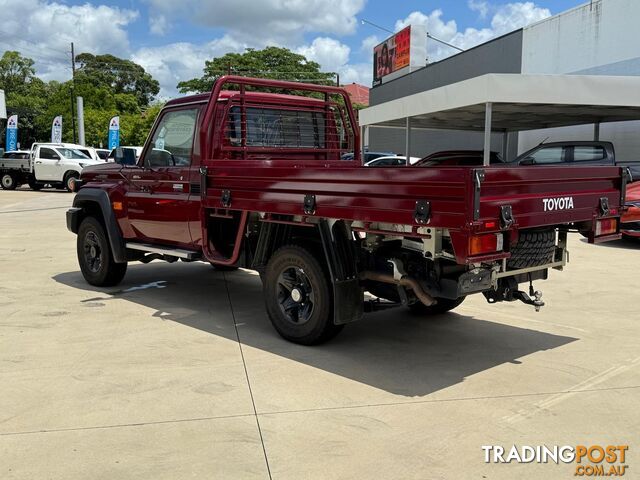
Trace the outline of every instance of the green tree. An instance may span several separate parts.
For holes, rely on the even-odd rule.
[[[206,61],[202,77],[180,82],[177,86],[181,93],[210,91],[215,80],[219,77],[229,73],[237,75],[294,81],[304,81],[312,83],[329,84],[334,84],[335,73],[321,72],[319,63],[308,60],[303,55],[295,53],[286,48],[275,47],[271,46],[260,50],[249,48],[243,53],[228,53],[223,56]]]
[[[41,80],[35,76],[34,60],[23,56],[17,51],[5,51],[0,60],[0,89],[4,90],[6,95],[8,115],[18,114],[19,118],[19,134],[18,141],[22,147],[28,147],[37,137],[36,122],[46,109],[48,86]],[[4,142],[4,129],[0,134]]]
[[[131,94],[135,96],[139,105],[148,106],[159,92],[160,88],[159,83],[139,65],[130,60],[122,59],[109,54],[103,55],[95,55],[88,53],[82,53],[76,56],[77,71],[76,78],[76,83],[88,83],[95,86],[108,86],[114,94]]]
[[[28,85],[35,77],[34,61],[30,58],[22,57],[18,51],[5,51],[0,61],[0,88],[4,90],[7,94],[18,93],[23,93]]]

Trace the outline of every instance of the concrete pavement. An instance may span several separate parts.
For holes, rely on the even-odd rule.
[[[65,229],[64,213],[73,196],[62,192],[0,191],[0,478],[77,478],[348,479],[573,478],[575,464],[485,464],[482,445],[523,445],[628,444],[629,479],[640,466],[640,296],[637,291],[640,244],[621,242],[599,246],[587,245],[578,235],[570,235],[571,262],[564,272],[551,272],[549,281],[536,283],[548,305],[539,313],[520,303],[489,306],[480,295],[471,297],[453,313],[428,320],[411,317],[400,310],[380,312],[349,326],[329,344],[310,348],[291,344],[277,337],[264,312],[259,278],[249,270],[223,274],[204,264],[132,264],[121,286],[99,290],[84,283],[75,259],[75,236]]]

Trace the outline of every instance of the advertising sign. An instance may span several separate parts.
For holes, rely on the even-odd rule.
[[[119,134],[120,130],[119,123],[119,116],[115,116],[110,120],[109,124],[108,147],[109,149],[113,149],[119,147],[120,141]]]
[[[374,81],[380,80],[383,77],[409,65],[411,50],[410,52],[411,25],[407,27],[385,40],[374,48]]]
[[[426,31],[423,25],[409,25],[384,41],[378,45],[374,47],[373,58],[373,80],[374,85],[381,84],[383,78],[397,72],[399,73],[391,78],[410,72],[413,66],[417,68],[426,65]]]
[[[5,143],[7,151],[17,150],[18,130],[18,115],[13,115],[7,120],[6,137],[6,141]]]
[[[62,143],[62,116],[56,116],[53,121],[51,131],[51,143]]]

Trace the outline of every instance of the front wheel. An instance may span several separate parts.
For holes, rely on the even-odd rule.
[[[79,174],[77,172],[73,171],[72,172],[68,172],[65,174],[64,181],[64,186],[68,192],[73,192],[74,188],[75,181],[79,178]]]
[[[437,303],[431,306],[427,306],[420,302],[419,301],[410,305],[409,308],[412,313],[418,315],[432,315],[443,314],[458,307],[465,299],[467,297],[460,297],[457,299],[437,298]]]
[[[16,189],[18,185],[17,180],[14,174],[8,173],[4,173],[6,174],[3,174],[0,180],[1,180],[1,185],[2,189],[7,190],[14,190]]]
[[[292,342],[305,345],[311,345],[321,343],[332,338],[342,329],[343,325],[334,325],[333,320],[333,305],[331,293],[331,284],[327,275],[321,264],[309,250],[298,246],[286,246],[277,250],[268,262],[264,276],[264,296],[268,315],[274,327],[282,337]]]
[[[115,263],[108,238],[102,225],[99,220],[94,217],[87,217],[82,222],[79,228],[77,238],[77,254],[78,260],[83,276],[88,283],[95,286],[104,287],[117,285],[123,278],[127,269],[127,263]]]

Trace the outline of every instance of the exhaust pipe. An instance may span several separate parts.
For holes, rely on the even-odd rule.
[[[419,300],[426,306],[431,306],[437,303],[436,299],[424,291],[422,287],[417,280],[406,275],[396,279],[393,275],[370,271],[364,271],[360,273],[360,280],[367,280],[391,284],[400,285],[411,289]]]

